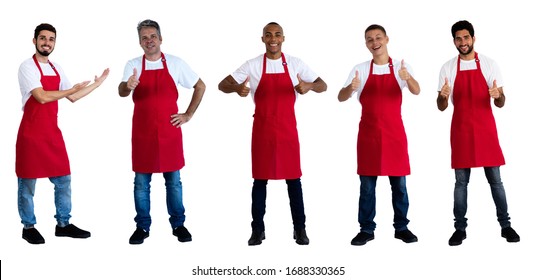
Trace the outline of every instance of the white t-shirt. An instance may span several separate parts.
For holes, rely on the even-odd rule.
[[[495,79],[498,87],[503,87],[503,81],[501,73],[499,68],[496,62],[488,57],[485,56],[478,53],[478,57],[480,61],[481,70],[489,88],[491,88]],[[445,78],[447,77],[451,89],[450,100],[452,100],[453,96],[453,89],[457,71],[457,65],[458,55],[445,63],[442,67],[440,71],[439,80],[437,91],[440,92],[442,88],[445,83]],[[460,59],[460,71],[477,69],[477,65],[475,59],[469,60],[464,60]]]
[[[164,54],[168,70],[175,83],[176,87],[179,85],[185,88],[190,89],[199,81],[199,77],[191,68],[185,61],[178,57],[165,53]],[[143,56],[138,57],[128,61],[125,66],[122,81],[127,82],[129,78],[133,73],[133,69],[136,68],[137,70],[137,78],[139,78],[141,74],[142,66],[142,60]],[[163,69],[161,58],[156,61],[145,60],[145,70],[154,70]]]
[[[22,96],[22,110],[24,110],[24,107],[31,95],[31,91],[37,88],[42,87],[41,80],[41,74],[34,61],[32,57],[22,62],[19,68],[18,75],[19,84]],[[59,90],[64,90],[72,88],[72,86],[64,73],[63,69],[61,67],[58,63],[52,62],[57,71],[60,76],[60,83]],[[43,63],[39,62],[42,71],[44,76],[56,76],[56,74],[52,68],[49,63]]]
[[[355,65],[349,75],[344,85],[345,88],[351,83],[354,78],[357,70],[358,71],[360,80],[361,81],[360,86],[352,95],[357,91],[357,97],[360,101],[360,96],[368,78],[370,70],[370,66],[371,60]],[[407,82],[403,80],[399,77],[399,70],[401,67],[401,61],[396,60],[392,58],[392,61],[396,79],[402,91],[407,86]],[[381,75],[390,74],[390,69],[388,63],[383,65],[378,65],[374,63],[373,66],[373,75]],[[404,61],[404,65],[411,76],[415,76],[413,71],[410,65],[405,62]]]
[[[249,76],[249,86],[251,90],[251,94],[254,102],[254,95],[262,75],[264,54],[263,54],[247,61],[234,72],[230,75],[239,83],[243,83]],[[319,76],[302,61],[298,58],[285,54],[285,57],[289,73],[294,87],[298,84],[297,74],[299,74],[302,81],[309,82],[314,82]],[[274,60],[266,58],[266,73],[284,73],[284,67],[282,63],[282,56],[281,58]],[[294,93],[298,96],[297,92]]]

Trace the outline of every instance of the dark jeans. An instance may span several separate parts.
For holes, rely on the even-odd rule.
[[[471,168],[465,168],[463,169],[455,169],[455,177],[456,179],[454,191],[454,208],[453,210],[455,219],[454,225],[456,230],[465,230],[467,226],[467,218],[465,217],[467,212],[467,188],[469,181],[471,172]],[[502,228],[508,227],[511,225],[510,220],[504,187],[501,179],[499,167],[484,167],[485,175],[490,186],[492,195],[496,209],[496,213],[499,223]]]
[[[362,232],[373,233],[376,227],[374,220],[376,212],[376,195],[375,190],[376,188],[377,176],[360,176],[361,183],[360,187],[359,208],[358,219]],[[392,204],[394,211],[394,223],[393,225],[396,231],[406,230],[409,222],[407,216],[409,204],[408,195],[406,187],[406,176],[389,176],[392,193]]]
[[[268,180],[254,179],[252,190],[252,207],[251,211],[253,220],[251,224],[253,231],[264,231],[265,227],[263,219],[266,211],[266,197]],[[302,188],[300,178],[296,179],[288,179],[286,180],[291,212],[294,228],[296,230],[305,228],[305,218]]]

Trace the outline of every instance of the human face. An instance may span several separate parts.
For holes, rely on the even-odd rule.
[[[389,40],[388,36],[383,32],[379,29],[374,29],[367,31],[365,35],[365,39],[366,45],[367,47],[374,57],[380,56],[384,54],[388,55],[387,48],[387,44]]]
[[[269,58],[274,59],[278,59],[281,55],[281,48],[285,38],[283,34],[283,29],[278,25],[272,24],[268,25],[264,28],[264,32],[261,40],[266,44],[266,53]]]
[[[144,51],[145,55],[148,60],[156,60],[160,58],[161,54],[160,46],[162,42],[162,38],[158,34],[156,28],[152,27],[143,27],[139,32],[139,39],[140,45]]]
[[[455,33],[454,43],[461,56],[466,57],[471,56],[473,53],[473,45],[475,41],[475,37],[471,36],[468,30],[462,29],[464,30],[460,30]]]
[[[33,42],[37,51],[39,55],[46,57],[51,54],[55,47],[56,35],[55,33],[47,30],[42,30],[37,37],[37,39],[33,38]]]

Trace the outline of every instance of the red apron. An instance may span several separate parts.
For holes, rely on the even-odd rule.
[[[370,73],[359,98],[362,106],[362,111],[357,142],[357,174],[367,176],[404,176],[410,174],[410,168],[407,144],[407,139],[401,115],[402,92],[396,79],[391,57],[389,60],[390,74],[378,75],[373,75],[373,59],[370,64]]]
[[[450,139],[452,151],[451,157],[452,161],[452,168],[491,167],[505,165],[505,160],[499,143],[496,125],[491,106],[491,99],[488,92],[488,86],[481,71],[480,63],[477,52],[475,58],[477,69],[460,71],[460,55],[457,62],[457,72],[453,90],[453,99],[454,109],[452,118]]]
[[[132,164],[134,172],[145,173],[159,173],[180,170],[185,164],[183,152],[182,132],[180,127],[176,128],[170,122],[172,114],[176,114],[178,110],[177,100],[179,95],[175,83],[168,70],[163,52],[161,59],[164,69],[152,70],[145,70],[145,55],[142,59],[142,69],[139,79],[139,83],[133,93],[134,108],[132,130]]]
[[[296,179],[301,177],[300,158],[300,150],[294,106],[296,98],[295,91],[289,73],[284,54],[282,54],[282,61],[285,73],[266,73],[266,55],[264,55],[262,75],[254,96],[255,104],[255,109],[253,126],[252,131],[252,175],[254,179]]]
[[[44,104],[39,103],[32,95],[25,104],[23,115],[18,132],[16,146],[16,173],[18,178],[40,178],[70,175],[70,170],[69,161],[63,137],[58,125],[57,119],[58,109],[58,101],[49,102]],[[34,54],[33,59],[41,74],[41,82],[42,86],[45,91],[57,91],[59,88],[61,77],[51,62],[49,63],[56,75],[54,76],[45,76],[42,71],[38,62]]]

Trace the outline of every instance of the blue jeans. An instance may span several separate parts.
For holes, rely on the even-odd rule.
[[[253,183],[252,194],[252,206],[251,211],[253,220],[251,224],[253,230],[258,231],[264,231],[265,227],[263,219],[266,211],[266,198],[267,192],[266,188],[268,180],[255,179]],[[299,179],[288,179],[286,180],[291,212],[294,228],[295,230],[304,229],[306,217],[304,211],[304,206],[301,181]]]
[[[51,177],[49,179],[54,185],[54,199],[56,210],[55,218],[58,226],[63,227],[69,224],[70,214],[72,206],[71,201],[71,178],[69,174],[65,176]],[[21,221],[25,228],[29,228],[36,224],[36,217],[34,211],[34,204],[33,199],[35,192],[36,179],[32,179],[18,178],[18,209]]]
[[[471,168],[465,168],[463,169],[455,169],[455,177],[456,179],[454,191],[454,208],[453,210],[455,219],[454,226],[456,230],[465,230],[467,226],[467,218],[465,217],[467,212],[467,188],[469,181],[471,172]],[[506,198],[505,190],[501,179],[499,167],[484,167],[484,172],[491,189],[491,193],[495,204],[498,221],[502,228],[508,227],[511,225],[510,220]]]
[[[374,220],[376,212],[376,195],[375,190],[376,188],[377,176],[360,176],[361,183],[360,187],[359,208],[358,219],[362,232],[373,233],[376,227]],[[392,204],[394,211],[394,223],[393,225],[396,231],[406,230],[409,222],[407,216],[409,204],[408,195],[406,187],[406,176],[389,176],[392,193]]]
[[[173,229],[180,226],[183,226],[185,219],[185,210],[182,197],[182,184],[180,178],[180,170],[170,172],[164,172],[163,175],[165,180],[167,209],[170,216],[169,220]],[[150,184],[152,176],[152,173],[137,173],[136,171],[134,182],[134,196],[136,215],[134,219],[137,227],[141,228],[148,232],[150,229],[151,224],[150,207]]]

